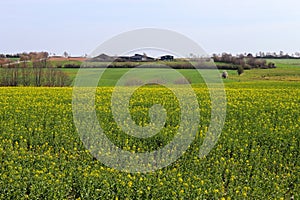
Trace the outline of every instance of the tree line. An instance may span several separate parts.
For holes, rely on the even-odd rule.
[[[8,58],[0,57],[0,72],[1,70],[0,79],[0,86],[37,86],[35,87],[46,86],[50,87],[59,86],[66,86],[70,84],[69,77],[65,73],[60,70],[56,69],[56,67],[52,66],[47,62],[48,56],[49,56],[47,52],[32,52],[26,53],[18,54],[18,60],[14,61],[8,61]]]
[[[239,69],[237,68],[242,67],[244,69],[260,68],[264,69],[271,68],[276,68],[275,63],[271,62],[267,62],[267,60],[261,58],[257,58],[255,57],[251,54],[246,55],[241,54],[237,56],[233,56],[232,54],[224,53],[220,55],[214,54],[212,58],[220,67],[221,69],[222,63],[228,64],[223,66],[225,67],[222,69],[226,69],[226,65],[228,70],[230,68],[235,69]]]

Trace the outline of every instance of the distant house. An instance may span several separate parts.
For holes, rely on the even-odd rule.
[[[107,55],[103,53],[93,58],[89,59],[90,61],[99,62],[110,62],[114,61],[115,58]]]
[[[130,60],[133,61],[143,61],[144,59],[143,55],[138,54],[134,54],[136,55],[130,57]]]
[[[168,55],[163,55],[165,56],[161,56],[159,59],[159,60],[164,61],[173,61],[174,60],[174,56]]]
[[[135,54],[135,55],[130,57],[130,61],[154,61],[155,59],[151,57],[148,57],[148,56],[144,54],[144,55],[139,54]]]
[[[117,57],[114,61],[119,62],[129,62],[130,61],[130,57],[126,56],[121,56]]]
[[[132,61],[130,62],[135,62],[150,61],[154,61],[155,59],[151,57],[146,56],[148,55],[135,54],[134,56],[121,56],[117,57],[116,61],[125,62]]]

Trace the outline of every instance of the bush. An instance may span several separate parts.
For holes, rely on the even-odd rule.
[[[228,77],[228,75],[227,71],[223,71],[222,76],[222,78],[227,79]]]
[[[80,65],[76,64],[66,64],[65,63],[64,68],[80,68]]]
[[[268,68],[276,68],[275,63],[271,62],[269,63],[268,64]]]
[[[239,76],[240,75],[244,73],[244,68],[242,66],[238,66],[237,72]]]

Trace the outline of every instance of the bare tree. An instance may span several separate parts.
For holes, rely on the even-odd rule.
[[[63,54],[66,59],[69,55],[66,51],[63,53]]]

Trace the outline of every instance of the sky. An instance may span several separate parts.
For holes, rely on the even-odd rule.
[[[282,51],[290,53],[300,52],[300,0],[250,0],[246,1],[236,0],[211,0],[207,1],[197,0],[97,0],[0,0],[1,15],[0,44],[0,53],[15,53],[35,51],[45,51],[61,55],[66,51],[71,55],[78,56],[91,53],[97,46],[114,36],[132,30],[143,28],[155,28],[172,30],[184,35],[195,41],[209,54],[225,52],[236,54],[248,52],[255,53],[260,51],[269,52],[277,52]]]

